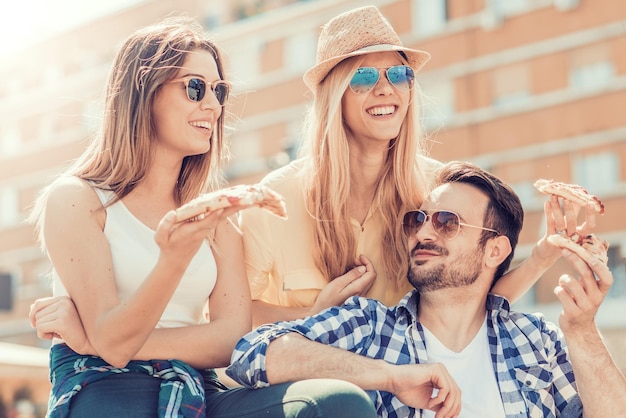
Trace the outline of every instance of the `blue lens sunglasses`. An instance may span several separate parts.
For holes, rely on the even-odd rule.
[[[357,69],[350,83],[350,89],[357,94],[362,94],[371,90],[378,82],[380,78],[380,74],[381,70],[385,70],[385,74],[389,82],[396,88],[403,91],[409,91],[413,87],[415,78],[414,72],[412,68],[406,65],[400,65],[387,68],[367,67],[361,67]]]

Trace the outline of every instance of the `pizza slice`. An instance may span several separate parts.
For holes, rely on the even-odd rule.
[[[258,184],[252,185],[238,185],[203,194],[181,206],[176,211],[176,221],[179,222],[190,220],[215,210],[223,208],[240,206],[242,209],[253,206],[260,207],[281,218],[287,219],[286,205],[283,197],[278,193],[265,186]]]
[[[598,260],[605,265],[608,264],[608,253],[609,243],[606,241],[601,239],[594,234],[590,234],[583,236],[577,236],[577,234],[571,237],[558,234],[554,234],[547,237],[548,241],[559,247],[568,249],[581,257],[588,263],[594,258]]]
[[[599,198],[591,194],[584,188],[578,185],[564,183],[552,180],[540,179],[534,183],[535,188],[541,192],[548,195],[555,195],[583,206],[590,202],[594,204],[595,211],[600,214],[604,214],[604,205]]]

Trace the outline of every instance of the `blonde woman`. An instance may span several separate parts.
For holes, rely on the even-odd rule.
[[[33,215],[54,270],[54,297],[36,301],[29,318],[42,338],[53,339],[50,362],[52,387],[48,417],[239,417],[244,416],[291,417],[312,409],[321,416],[376,416],[370,400],[360,388],[343,381],[315,381],[281,385],[258,391],[241,388],[229,391],[218,379],[213,368],[227,366],[235,343],[251,326],[251,304],[244,263],[241,234],[228,218],[233,210],[217,210],[194,222],[176,223],[174,210],[200,193],[219,186],[224,155],[224,118],[230,87],[225,77],[220,51],[195,22],[185,19],[173,19],[136,31],[125,41],[115,59],[108,82],[104,117],[100,133],[74,166],[52,183],[41,196]]]
[[[258,210],[249,210],[240,214],[248,276],[252,293],[254,324],[296,319],[316,313],[327,307],[342,304],[349,296],[360,295],[377,299],[390,306],[396,304],[411,289],[407,282],[408,248],[402,233],[402,216],[406,211],[419,208],[440,163],[424,156],[422,128],[420,124],[420,97],[415,75],[431,56],[426,52],[404,47],[392,27],[374,6],[368,6],[351,10],[332,19],[323,28],[318,42],[317,64],[305,73],[304,81],[315,96],[308,115],[301,158],[267,176],[262,182],[286,197],[289,221],[278,221]],[[542,238],[527,260],[504,277],[493,290],[513,301],[521,296],[559,256],[560,252]],[[565,202],[565,218],[557,201],[546,203],[547,234],[560,230],[576,231],[577,208]],[[364,255],[371,261],[378,275],[373,281],[369,274],[362,277]],[[590,212],[585,227],[592,227],[595,220]]]

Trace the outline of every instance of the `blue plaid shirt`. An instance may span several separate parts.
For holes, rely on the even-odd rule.
[[[265,366],[265,353],[270,342],[287,333],[296,332],[311,340],[337,347],[375,359],[382,359],[393,364],[405,364],[428,363],[423,329],[415,316],[420,295],[414,291],[405,296],[398,306],[390,308],[375,300],[356,297],[350,299],[342,306],[328,309],[315,316],[299,320],[265,325],[248,334],[238,342],[226,372],[234,380],[247,387],[258,388],[269,386]],[[562,333],[555,325],[545,321],[542,315],[511,312],[508,301],[496,295],[489,295],[486,303],[489,346],[496,378],[507,417],[582,417],[582,405],[576,389],[575,380]],[[382,391],[368,391],[381,417],[411,417],[422,416],[421,412],[405,405],[391,393]]]
[[[57,344],[52,346],[50,353],[50,375],[52,386],[46,418],[64,418],[70,416],[70,407],[71,399],[79,393],[82,388],[92,383],[111,376],[126,373],[145,373],[161,380],[158,403],[155,407],[155,417],[164,418],[206,418],[205,390],[204,386],[205,374],[210,378],[215,374],[212,370],[198,371],[180,360],[131,361],[125,368],[116,368],[108,364],[101,357],[81,355],[75,352],[65,344]],[[101,406],[106,409],[106,404]]]

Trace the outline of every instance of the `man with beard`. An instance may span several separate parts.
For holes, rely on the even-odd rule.
[[[353,297],[340,307],[333,307],[310,318],[261,326],[239,341],[226,373],[243,385],[256,388],[283,382],[319,378],[337,378],[350,381],[369,392],[380,417],[456,417],[462,412],[462,417],[581,417],[584,409],[585,416],[623,416],[626,411],[626,379],[612,359],[594,322],[595,315],[613,280],[609,267],[599,262],[587,263],[567,250],[563,256],[579,274],[578,279],[564,273],[555,292],[563,306],[558,328],[537,314],[511,312],[507,299],[488,292],[509,267],[523,222],[522,204],[512,189],[495,176],[469,163],[455,162],[446,165],[437,177],[436,187],[418,210],[405,213],[402,226],[410,248],[408,280],[415,288],[394,308],[370,299]]]

